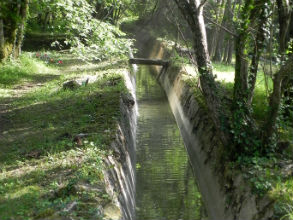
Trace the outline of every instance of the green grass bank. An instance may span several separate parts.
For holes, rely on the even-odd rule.
[[[122,73],[128,70],[127,62],[123,60],[106,60],[95,63],[87,63],[68,53],[38,52],[34,53],[24,53],[18,61],[9,61],[1,65],[0,70],[0,170],[0,220],[17,219],[59,219],[74,217],[74,219],[103,219],[102,209],[111,203],[112,199],[105,189],[103,174],[103,170],[108,169],[103,162],[105,156],[113,154],[109,147],[115,137],[120,111],[119,107],[121,94],[127,92],[124,82]],[[63,82],[79,79],[81,83],[76,89],[63,89]],[[85,83],[89,79],[90,84]]]

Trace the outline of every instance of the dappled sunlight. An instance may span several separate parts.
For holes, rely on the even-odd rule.
[[[34,159],[28,160],[24,162],[18,160],[15,165],[7,166],[7,171],[0,173],[0,182],[5,182],[7,179],[12,178],[16,179],[21,178],[28,178],[32,172],[38,172],[47,173],[48,177],[51,173],[46,171],[57,169],[69,169],[73,167],[81,167],[83,163],[84,163],[92,159],[93,154],[95,151],[105,154],[97,147],[89,145],[91,146],[87,148],[80,148],[72,149],[65,151],[57,153],[49,154],[38,159]]]
[[[216,77],[215,79],[218,81],[226,83],[234,83],[235,71],[235,70],[233,65],[229,65],[218,63],[213,63],[213,73]]]
[[[182,68],[186,74],[194,77],[198,75],[196,69],[197,68],[193,65],[186,65],[188,64],[184,65],[183,64]]]
[[[41,189],[37,186],[29,186],[25,188],[23,188],[13,193],[9,194],[9,197],[4,198],[6,199],[17,199],[25,195],[26,194],[35,194],[32,192],[37,192]]]
[[[216,80],[219,81],[230,82],[234,82],[234,71],[230,72],[223,72],[215,70],[214,71],[214,75],[216,75]]]

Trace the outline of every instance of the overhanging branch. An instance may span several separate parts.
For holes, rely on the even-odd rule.
[[[205,18],[210,22],[216,25],[225,31],[229,34],[233,36],[233,37],[237,37],[237,34],[223,26],[218,23],[214,21],[210,18],[204,15],[204,19]]]
[[[199,10],[204,6],[207,1],[208,0],[203,0],[200,4],[198,8]]]

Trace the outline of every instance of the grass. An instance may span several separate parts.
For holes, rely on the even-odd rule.
[[[47,67],[43,62],[32,57],[32,54],[27,53],[27,54],[22,55],[19,60],[13,60],[13,59],[3,64],[0,64],[0,88],[9,88],[26,80],[29,81],[37,80],[37,77],[41,74],[45,74],[50,72],[52,74],[56,74],[52,70]]]
[[[293,178],[291,178],[293,177],[289,178],[284,181],[278,181],[269,193],[270,193],[270,196],[276,200],[278,201],[275,205],[276,215],[281,219],[292,220],[293,218]],[[283,214],[286,213],[285,215]]]
[[[118,119],[120,115],[119,105],[120,101],[120,94],[126,91],[120,72],[125,71],[125,62],[106,61],[95,64],[80,63],[77,58],[67,54],[49,54],[57,60],[62,57],[63,65],[47,64],[35,58],[28,59],[32,54],[26,54],[20,60],[4,64],[6,73],[14,74],[7,76],[3,83],[12,82],[5,88],[8,92],[9,105],[2,114],[0,133],[0,219],[33,219],[74,217],[76,219],[102,219],[101,208],[112,201],[110,196],[106,193],[103,178],[103,158],[110,153],[109,146],[116,133]],[[64,81],[76,78],[96,76],[97,82],[80,87],[75,90],[63,90],[62,85]],[[44,74],[43,69],[47,74],[55,76],[42,81]],[[88,134],[83,138],[77,138],[78,134]],[[41,82],[42,86],[36,86],[37,82]],[[32,86],[23,88],[28,83]],[[10,71],[17,68],[18,72]],[[18,79],[12,83],[13,78]],[[5,101],[3,95],[1,102]],[[69,211],[70,207],[74,208]]]
[[[266,112],[268,108],[268,100],[270,92],[272,91],[273,85],[272,79],[270,77],[266,77],[262,71],[259,71],[256,82],[254,93],[254,97],[252,103],[253,113],[254,117],[258,123],[263,123],[265,120]],[[234,80],[234,65],[229,65],[218,63],[213,63],[214,71],[214,72],[217,76],[217,80],[220,81],[223,86],[227,89],[228,93],[232,99],[233,94]]]

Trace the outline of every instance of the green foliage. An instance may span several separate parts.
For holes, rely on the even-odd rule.
[[[186,64],[190,64],[190,59],[189,59],[178,54],[178,53],[175,49],[173,53],[171,60],[172,58],[172,62],[174,62],[174,64],[178,64],[182,65]]]
[[[66,35],[66,39],[65,43],[71,46],[73,52],[77,54],[81,58],[87,60],[100,60],[114,56],[122,57],[128,54],[128,51],[132,44],[131,40],[124,38],[125,34],[119,30],[119,28],[111,24],[95,18],[94,15],[96,12],[95,6],[86,0],[80,0],[74,1],[68,0],[64,1],[58,0],[43,0],[41,1],[34,1],[32,8],[30,23],[32,27],[40,27],[38,19],[40,15],[38,9],[48,14],[48,16],[54,17],[48,24],[44,24],[47,30],[57,33],[62,33]],[[52,45],[62,47],[59,41],[55,41]]]
[[[86,36],[85,39],[86,43],[84,43],[77,37],[73,37],[67,40],[68,43],[73,46],[72,50],[75,54],[79,55],[80,58],[90,60],[96,60],[100,61],[108,57],[113,57],[113,56],[121,58],[126,58],[130,49],[132,45],[132,41],[126,38],[124,33],[122,32],[116,27],[107,23],[99,22],[96,19],[93,23],[89,24],[89,30],[83,29],[83,33],[80,33],[80,36]],[[96,31],[92,32],[92,30],[93,29]]]
[[[274,186],[270,192],[270,196],[276,200],[278,200],[277,201],[274,208],[275,210],[275,217],[279,219],[289,220],[293,220],[293,205],[292,207],[293,201],[293,178],[291,177],[284,181],[278,181],[276,185]]]

